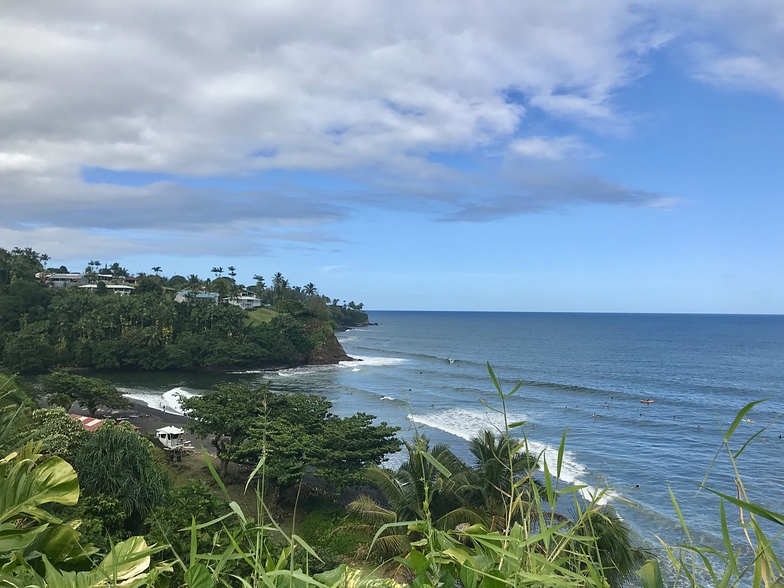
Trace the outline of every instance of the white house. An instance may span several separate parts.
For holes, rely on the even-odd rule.
[[[194,302],[211,302],[217,304],[219,301],[219,297],[218,293],[197,291],[193,290],[178,291],[174,298],[174,302],[187,302],[190,300]]]
[[[84,273],[54,273],[46,275],[46,283],[51,286],[56,287],[64,287],[77,285],[87,284],[88,280]]]
[[[251,295],[242,295],[240,296],[232,297],[223,299],[228,303],[237,306],[238,306],[244,310],[252,310],[256,308],[260,308],[262,305],[262,301],[258,297]]]
[[[131,286],[123,284],[106,284],[106,289],[116,295],[125,296],[132,294],[135,288]],[[83,289],[97,290],[98,285],[94,284],[85,284],[87,285],[78,286]]]
[[[156,437],[163,446],[168,449],[174,449],[184,447],[184,430],[173,426],[168,426],[156,430]]]

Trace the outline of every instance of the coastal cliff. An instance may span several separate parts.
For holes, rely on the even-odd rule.
[[[307,363],[311,365],[322,365],[337,364],[338,362],[354,359],[347,355],[334,333],[329,333],[317,347],[312,350],[307,359]]]

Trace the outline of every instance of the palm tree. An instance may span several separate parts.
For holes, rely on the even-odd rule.
[[[304,290],[303,291],[305,295],[309,297],[313,296],[317,293],[317,289],[313,283],[311,282],[310,282],[304,286]]]
[[[151,268],[157,277],[162,270],[162,269],[160,266],[155,266]]]
[[[282,273],[278,272],[272,277],[273,289],[273,304],[280,295],[285,278],[283,277]]]
[[[371,529],[376,529],[387,523],[430,519],[435,527],[444,530],[453,528],[462,523],[484,522],[482,515],[467,507],[458,490],[466,484],[464,477],[470,472],[469,468],[443,444],[437,444],[431,450],[428,437],[417,434],[412,442],[404,442],[409,457],[396,471],[375,467],[367,469],[367,477],[382,493],[390,508],[380,505],[367,496],[361,496],[348,505],[347,510]],[[410,541],[406,527],[398,526],[387,531],[376,542],[380,553],[385,556],[406,554],[410,549]],[[436,460],[450,475],[445,474],[428,459],[425,454]]]
[[[557,524],[569,521],[566,517],[554,512],[543,512],[529,508],[535,493],[545,492],[532,477],[538,466],[538,459],[527,452],[519,450],[527,444],[503,434],[496,436],[492,430],[484,430],[470,441],[469,449],[476,460],[473,470],[474,475],[471,479],[475,486],[468,485],[463,490],[468,503],[486,513],[491,519],[491,529],[507,534],[526,517],[529,525],[538,526],[541,522],[538,517],[543,514]],[[574,523],[569,525],[570,533],[575,536],[594,537],[594,541],[574,542],[574,550],[587,556],[597,564],[602,566],[605,578],[612,587],[622,586],[645,562],[651,556],[647,551],[633,545],[629,528],[610,506],[590,505],[581,516],[573,516]],[[511,489],[513,485],[520,489],[513,494]],[[527,477],[527,483],[521,481]]]
[[[128,275],[128,271],[124,268],[117,262],[115,262],[108,268],[113,277],[117,279],[122,278]]]
[[[263,275],[257,274],[252,277],[256,282],[256,297],[263,299],[265,291],[265,281]]]
[[[190,274],[187,279],[187,287],[192,290],[198,288],[201,284],[201,279],[195,274]]]
[[[595,538],[595,542],[581,542],[575,546],[602,567],[605,578],[610,586],[614,588],[625,586],[632,578],[637,579],[636,573],[653,555],[645,549],[634,545],[629,527],[611,506],[605,505],[600,507],[589,509],[571,530],[576,534]]]

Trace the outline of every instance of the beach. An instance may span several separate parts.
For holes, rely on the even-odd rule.
[[[167,426],[173,426],[185,429],[189,419],[183,415],[151,407],[141,402],[132,401],[129,409],[100,409],[95,413],[95,418],[104,419],[111,419],[121,422],[128,422],[136,427],[141,434],[155,436],[157,430]],[[202,439],[186,431],[184,438],[186,442],[190,441],[191,446],[200,450],[203,445],[209,451],[214,449],[208,439]],[[89,412],[78,405],[74,404],[71,408],[70,413],[87,416]]]

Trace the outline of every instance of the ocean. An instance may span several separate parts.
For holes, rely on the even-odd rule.
[[[522,421],[531,449],[542,454],[554,468],[556,449],[566,429],[566,449],[562,481],[609,489],[604,497],[630,525],[640,540],[656,548],[657,536],[673,544],[683,539],[670,495],[672,490],[696,542],[721,546],[718,499],[701,484],[733,496],[736,492],[732,471],[722,444],[723,435],[740,409],[751,401],[764,400],[745,416],[729,445],[735,451],[756,434],[737,461],[749,496],[770,510],[784,512],[782,453],[784,446],[784,316],[435,312],[369,312],[372,326],[353,329],[337,335],[348,354],[357,360],[335,366],[307,367],[269,372],[244,372],[225,374],[119,374],[112,379],[128,396],[177,411],[177,394],[201,394],[219,381],[246,379],[270,382],[274,391],[319,393],[331,400],[335,414],[369,413],[401,428],[400,436],[409,440],[417,430],[435,442],[447,442],[462,459],[471,461],[466,441],[482,429],[500,426],[499,416],[482,404],[500,405],[486,366],[489,361],[506,392],[521,380],[522,388],[507,403],[510,421]],[[738,519],[737,511],[727,508],[730,522]],[[390,456],[388,464],[393,468],[401,457]]]

